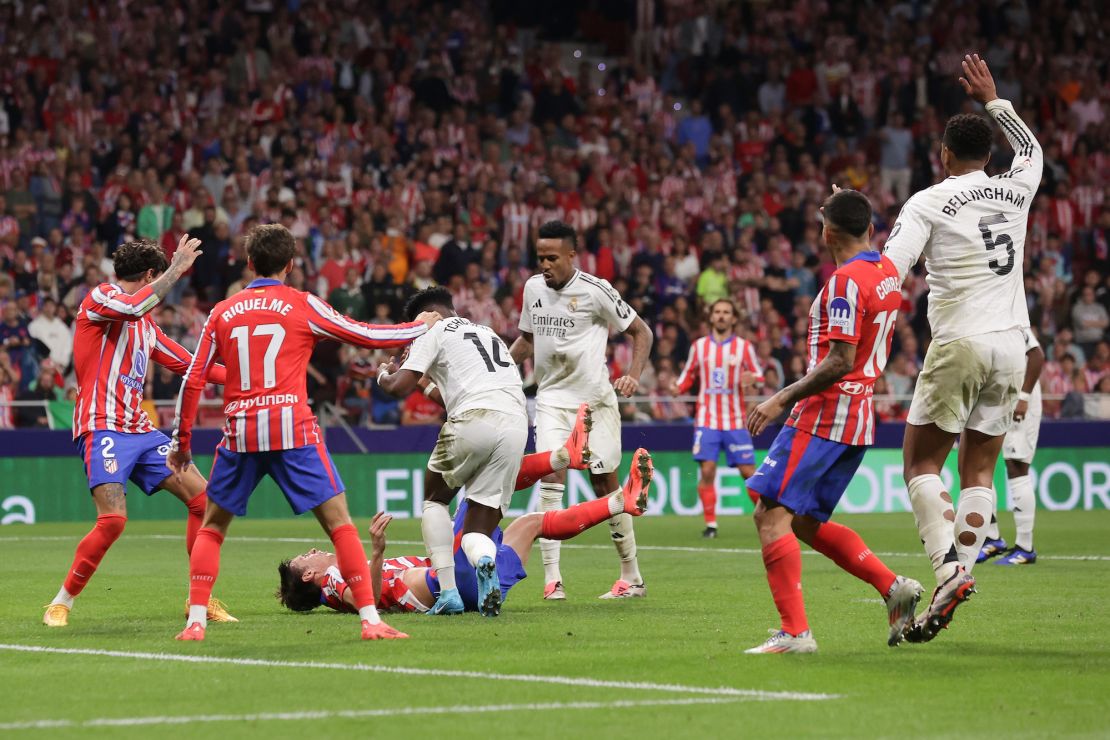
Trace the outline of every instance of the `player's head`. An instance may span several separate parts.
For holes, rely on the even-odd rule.
[[[869,199],[858,191],[849,189],[840,189],[826,200],[821,208],[824,223],[823,230],[823,240],[835,258],[839,254],[856,251],[861,247],[868,248],[874,231],[872,220],[872,209]]]
[[[983,117],[975,114],[958,114],[948,120],[943,136],[941,150],[941,160],[946,175],[956,172],[962,174],[968,171],[985,168],[990,156],[993,134],[991,127]]]
[[[117,248],[113,256],[113,264],[118,282],[138,282],[141,287],[151,282],[168,269],[168,262],[164,252],[160,246],[150,241],[141,239],[136,241],[126,243]]]
[[[261,278],[273,278],[282,279],[291,271],[296,253],[296,242],[291,232],[281,224],[263,224],[251,229],[246,238],[246,247],[249,267]]]
[[[732,332],[739,317],[734,303],[730,299],[722,298],[715,301],[710,305],[709,312],[709,319],[713,330],[719,334],[727,334]]]
[[[557,289],[562,287],[575,272],[574,259],[576,254],[577,236],[575,229],[562,221],[554,220],[541,225],[536,243],[537,263],[547,285]]]
[[[414,321],[419,314],[426,311],[436,311],[443,317],[457,316],[453,303],[453,296],[444,286],[431,286],[420,291],[412,296],[406,303],[404,310],[405,321]]]
[[[301,612],[310,611],[321,605],[321,584],[328,568],[335,565],[337,559],[333,554],[321,551],[315,548],[294,558],[282,561],[278,567],[280,586],[275,595],[282,604],[291,610]]]

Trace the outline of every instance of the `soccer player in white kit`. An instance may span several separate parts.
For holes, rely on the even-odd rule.
[[[477,575],[479,612],[485,616],[497,616],[503,599],[496,567],[497,547],[490,536],[509,506],[527,441],[528,418],[520,373],[503,341],[492,329],[457,316],[450,293],[443,287],[431,287],[412,296],[405,307],[406,314],[418,315],[426,310],[437,311],[445,318],[411,344],[408,355],[398,370],[392,362],[377,374],[377,383],[386,393],[401,398],[411,394],[425,374],[437,388],[448,414],[427,466],[422,523],[423,538],[441,589],[430,614],[459,614],[465,607],[455,581],[454,532],[448,505],[464,485],[468,503],[460,546]]]
[[[653,343],[651,330],[608,282],[575,268],[577,236],[574,228],[558,220],[541,225],[536,244],[537,263],[541,273],[526,281],[519,336],[511,348],[513,362],[520,363],[533,355],[538,389],[536,399],[536,449],[560,447],[571,432],[579,404],[591,404],[594,428],[602,433],[591,438],[591,481],[596,497],[602,498],[621,488],[616,471],[621,459],[620,417],[615,393],[629,398],[637,389]],[[646,593],[638,565],[631,515],[622,514],[609,520],[610,533],[621,561],[621,575],[602,599],[640,597]],[[605,352],[611,327],[630,336],[633,344],[633,356],[628,373],[610,384]],[[559,564],[560,542],[539,540],[545,573],[544,599],[566,599]],[[559,471],[540,482],[541,510],[561,510],[567,472]]]
[[[1037,445],[1042,414],[1042,395],[1039,380],[1045,358],[1043,351],[1031,329],[1027,327],[1025,331],[1026,345],[1026,367],[1023,385],[1013,417],[1013,424],[1004,439],[1002,453],[1006,469],[1010,507],[1013,512],[1016,533],[1014,547],[1007,550],[1005,541],[1001,538],[996,515],[992,515],[986,537],[976,562],[983,562],[993,557],[1002,555],[994,564],[1003,566],[1035,564],[1037,555],[1032,542],[1036,505],[1036,497],[1029,473]]]
[[[929,290],[928,316],[933,336],[908,414],[904,445],[904,474],[919,533],[936,575],[937,586],[928,609],[907,631],[907,641],[926,642],[948,625],[956,608],[974,592],[973,566],[994,508],[993,473],[1017,403],[1025,365],[1024,327],[1029,326],[1022,274],[1027,217],[1041,178],[1043,159],[1041,147],[1007,100],[999,99],[987,63],[974,54],[964,59],[961,85],[996,121],[1016,153],[1009,171],[992,178],[984,170],[990,157],[993,129],[982,116],[962,114],[948,120],[941,148],[941,160],[948,178],[912,197],[902,209],[885,249],[903,280],[924,253]],[[958,437],[960,490],[957,511],[938,474]]]

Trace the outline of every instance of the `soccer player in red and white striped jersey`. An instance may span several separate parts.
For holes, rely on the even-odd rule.
[[[247,237],[248,265],[259,277],[238,293],[216,305],[207,319],[194,360],[184,378],[169,463],[175,471],[189,465],[192,426],[207,369],[219,357],[227,364],[224,439],[216,449],[208,507],[190,561],[190,607],[186,628],[177,637],[182,640],[204,640],[206,625],[206,604],[219,569],[220,547],[232,519],[245,514],[248,499],[262,477],[268,474],[276,481],[297,514],[312,510],[333,542],[343,577],[353,590],[359,608],[363,639],[394,639],[408,636],[385,625],[378,616],[364,549],[350,517],[341,480],[324,445],[315,418],[307,402],[306,371],[313,348],[322,339],[331,339],[366,348],[400,347],[423,335],[441,316],[424,312],[414,322],[389,326],[368,325],[342,316],[321,299],[283,284],[297,254],[294,236],[280,223],[255,227]]]
[[[124,243],[112,256],[118,282],[99,284],[81,302],[75,324],[74,353],[78,390],[72,434],[84,461],[97,517],[96,525],[78,545],[73,563],[60,591],[47,608],[43,620],[47,626],[65,627],[76,596],[82,591],[110,547],[122,533],[126,522],[125,485],[131,479],[147,496],[163,488],[185,503],[188,509],[186,548],[191,552],[204,513],[206,482],[193,465],[183,469],[180,476],[173,476],[165,463],[171,440],[157,430],[141,406],[150,359],[183,376],[192,356],[160,330],[149,314],[196,259],[200,242],[183,234],[169,266],[162,248],[150,241]],[[216,366],[198,380],[225,383],[224,367]],[[234,621],[215,601],[209,614],[213,620]]]
[[[744,422],[743,392],[745,386],[763,382],[763,375],[752,344],[734,333],[739,314],[730,299],[719,299],[709,307],[710,334],[697,340],[692,344],[687,362],[671,390],[676,395],[690,391],[696,379],[699,389],[696,410],[693,456],[700,466],[698,490],[706,526],[703,536],[709,538],[717,537],[716,504],[717,499],[716,484],[717,462],[723,450],[729,466],[737,467],[745,481],[755,473],[753,444]]]
[[[803,378],[783,389],[752,411],[747,425],[754,436],[795,403],[787,425],[779,432],[765,459],[747,485],[761,496],[755,514],[769,585],[782,622],[778,632],[748,653],[816,652],[817,646],[808,626],[801,586],[800,538],[849,573],[872,585],[887,604],[889,629],[888,645],[899,644],[922,592],[921,583],[893,574],[851,528],[828,521],[873,439],[872,386],[885,367],[891,344],[891,335],[901,301],[901,279],[893,262],[869,246],[874,232],[871,203],[855,190],[838,190],[825,202],[823,239],[838,267],[811,308],[809,370]]]

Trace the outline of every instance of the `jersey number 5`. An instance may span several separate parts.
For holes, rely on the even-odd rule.
[[[276,386],[276,360],[286,334],[284,327],[279,324],[264,324],[254,327],[253,336],[269,336],[270,340],[263,357],[263,387],[268,389]],[[231,330],[230,336],[236,341],[240,376],[240,387],[242,391],[249,391],[251,387],[250,351],[249,347],[248,326],[237,326]]]
[[[472,342],[484,361],[488,372],[496,372],[495,364],[503,368],[510,367],[512,363],[504,359],[501,353],[501,349],[504,345],[500,339],[494,338],[492,342],[492,358],[483,345],[478,334],[474,332],[466,332],[463,336],[463,338]]]
[[[1008,262],[1002,266],[997,258],[993,258],[987,263],[991,270],[1000,276],[1008,275],[1013,269],[1015,262],[1015,250],[1010,236],[1006,234],[1001,234],[993,238],[989,226],[1008,222],[1002,213],[997,213],[992,215],[981,217],[978,225],[987,251],[991,252],[1000,247],[1006,247]]]

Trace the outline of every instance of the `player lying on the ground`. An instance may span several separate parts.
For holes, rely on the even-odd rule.
[[[828,521],[874,438],[873,384],[885,368],[901,298],[901,281],[892,262],[871,249],[872,209],[867,197],[853,190],[837,190],[821,208],[824,220],[822,239],[838,267],[816,298],[810,313],[808,374],[755,408],[749,417],[749,430],[754,437],[793,403],[792,413],[747,486],[762,496],[754,515],[772,596],[781,617],[781,628],[762,644],[746,651],[750,653],[816,652],[817,645],[809,629],[801,586],[802,561],[798,538],[848,572],[873,586],[887,603],[890,646],[900,643],[922,592],[921,583],[894,574],[851,528]]]
[[[496,560],[502,596],[527,576],[525,569],[534,542],[540,538],[559,540],[571,539],[587,529],[625,513],[638,517],[646,507],[653,470],[650,454],[639,448],[634,454],[628,479],[621,490],[603,498],[577,504],[564,510],[530,513],[515,520],[503,531],[498,526],[491,537],[497,544]],[[372,556],[370,567],[380,610],[427,612],[437,600],[441,587],[429,560],[418,555],[384,559],[386,528],[392,517],[379,511],[371,523]],[[337,568],[334,554],[314,549],[278,565],[281,583],[277,596],[284,605],[295,611],[309,611],[321,605],[347,612],[355,611],[352,595]],[[454,520],[455,541],[456,581],[466,611],[479,611],[479,585],[459,544],[469,501],[463,499]]]
[[[199,255],[200,241],[184,234],[169,264],[160,246],[144,240],[124,244],[112,254],[117,283],[101,283],[81,302],[75,322],[74,353],[78,392],[73,424],[73,435],[83,460],[97,517],[95,527],[81,540],[63,585],[44,613],[43,624],[52,627],[65,627],[75,598],[82,592],[113,543],[121,536],[127,520],[126,483],[131,479],[147,496],[164,489],[187,505],[186,550],[191,554],[206,505],[206,481],[193,464],[174,475],[165,462],[171,441],[155,427],[142,407],[146,373],[151,360],[182,376],[192,360],[187,350],[164,334],[149,315]],[[207,600],[207,619],[224,622],[237,622],[216,599]],[[225,383],[225,367],[213,366],[205,379],[216,384]]]
[[[1008,550],[1005,541],[1001,538],[996,513],[992,514],[986,538],[976,560],[979,564],[998,555],[1002,555],[994,564],[1005,566],[1035,564],[1037,555],[1032,543],[1036,508],[1036,496],[1030,476],[1030,465],[1035,454],[1042,414],[1042,395],[1039,379],[1045,358],[1044,353],[1031,328],[1025,327],[1026,351],[1026,369],[1023,385],[1013,417],[1013,424],[1004,439],[1002,453],[1005,463],[1010,502],[1016,530],[1014,547]]]

